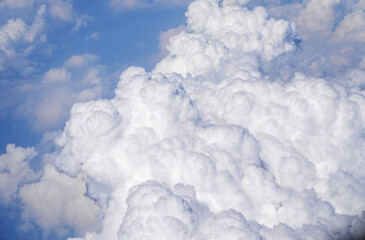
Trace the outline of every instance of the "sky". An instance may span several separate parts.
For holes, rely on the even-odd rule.
[[[313,0],[105,0],[0,0],[0,7],[0,231],[0,239],[68,239],[72,240],[177,239],[361,239],[365,232],[365,0]]]

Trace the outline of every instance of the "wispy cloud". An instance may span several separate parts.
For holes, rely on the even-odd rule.
[[[135,9],[166,6],[187,6],[193,0],[170,0],[172,1],[164,0],[155,0],[151,1],[139,0],[110,0],[110,5],[120,11]]]

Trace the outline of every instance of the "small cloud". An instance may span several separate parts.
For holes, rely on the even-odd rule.
[[[0,2],[0,8],[5,7],[16,8],[20,8],[31,7],[33,5],[34,1],[35,0],[4,0]]]
[[[147,45],[145,43],[141,42],[135,42],[134,45],[139,48],[143,48]]]
[[[81,55],[74,55],[69,59],[66,61],[65,66],[69,68],[75,68],[82,67],[89,64],[94,62],[98,60],[99,58],[99,56],[91,54],[85,54]]]
[[[101,37],[99,33],[97,32],[92,32],[94,33],[90,33],[85,39],[86,40],[100,40]]]
[[[25,58],[34,50],[39,42],[39,39],[44,41],[45,41],[45,37],[40,36],[45,36],[44,32],[44,21],[45,5],[42,5],[38,10],[34,20],[32,24],[28,26],[22,18],[10,19],[3,25],[0,28],[0,70],[16,69],[18,73],[28,66],[24,66],[19,67],[21,62],[27,62]]]
[[[101,79],[100,74],[98,70],[99,69],[91,69],[87,74],[83,81],[85,83],[97,84],[101,84]]]
[[[70,77],[70,73],[68,73],[66,69],[64,67],[62,68],[53,68],[46,72],[44,76],[43,77],[42,83],[54,83],[65,82],[69,81]]]
[[[85,14],[82,16],[77,16],[76,18],[76,22],[74,28],[73,27],[72,31],[77,31],[82,27],[86,27],[89,21],[93,20],[93,18]]]
[[[24,219],[34,219],[36,223],[44,229],[46,233],[54,232],[62,237],[70,228],[74,229],[77,233],[82,234],[88,231],[100,228],[100,224],[98,218],[100,211],[99,207],[89,198],[85,196],[86,192],[86,186],[80,174],[77,178],[72,178],[55,170],[53,166],[46,165],[44,169],[44,174],[40,182],[26,185],[20,190],[20,196],[25,205]]]
[[[52,1],[50,5],[50,12],[51,16],[60,20],[70,22],[74,20],[73,13],[73,7],[69,2],[59,1]]]
[[[0,156],[0,202],[9,203],[15,197],[18,190],[20,184],[32,181],[39,177],[29,166],[28,161],[36,156],[37,154],[33,148],[27,148],[17,147],[13,144],[8,144],[6,147],[6,153]]]

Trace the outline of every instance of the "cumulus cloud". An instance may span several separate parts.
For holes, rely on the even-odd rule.
[[[356,11],[351,13],[345,16],[343,20],[342,20],[334,33],[335,37],[341,39],[339,40],[344,40],[352,42],[364,42],[365,40],[365,14],[363,10],[358,10]]]
[[[160,51],[161,59],[165,57],[168,53],[167,47],[169,44],[170,38],[175,35],[176,35],[186,29],[187,28],[183,25],[179,26],[180,27],[170,29],[164,32],[160,32],[159,39],[159,47]]]
[[[27,148],[17,147],[13,144],[9,144],[6,148],[6,153],[0,156],[0,197],[1,203],[9,203],[16,198],[17,194],[18,188],[22,185],[29,182],[34,181],[39,178],[39,174],[35,173],[29,166],[29,161],[37,155],[34,148]]]
[[[365,151],[365,101],[362,63],[364,54],[360,52],[356,64],[352,66],[351,54],[361,47],[346,48],[344,43],[360,40],[343,38],[339,44],[333,38],[342,25],[348,30],[346,17],[339,21],[335,12],[338,1],[309,1],[300,6],[292,7],[299,12],[291,16],[296,22],[271,18],[264,7],[244,8],[245,1],[196,0],[188,8],[186,26],[167,33],[161,40],[168,51],[166,56],[150,73],[139,67],[130,67],[122,73],[113,98],[88,101],[74,104],[63,132],[55,138],[55,151],[42,156],[47,165],[41,182],[25,185],[19,193],[26,206],[25,216],[32,219],[47,232],[69,227],[73,228],[81,235],[78,239],[210,239],[331,239],[363,237],[365,221]],[[340,46],[344,59],[327,60],[336,54],[327,47],[317,47],[323,63],[312,60],[318,55],[309,57],[309,53],[298,49],[311,46],[314,37],[307,33],[317,34],[326,43]],[[96,58],[89,55],[71,57],[63,67],[70,71]],[[324,78],[316,77],[318,72],[335,65],[342,67],[341,74]],[[101,79],[97,72],[89,71],[82,79],[86,82],[97,85]],[[54,203],[51,213],[39,207]],[[298,37],[301,33],[307,43],[300,46]],[[344,15],[351,18],[353,10],[349,6]],[[100,210],[102,218],[99,225],[95,219]],[[295,71],[299,69],[313,68],[308,72]],[[59,186],[66,194],[62,194],[53,186]],[[70,209],[76,210],[77,216],[70,214]],[[326,20],[315,26],[313,21]],[[138,3],[130,0],[131,6]],[[277,71],[288,71],[286,75]]]
[[[364,52],[362,45],[363,39],[363,17],[364,6],[363,1],[322,1],[313,0],[301,2],[296,1],[283,5],[278,2],[263,1],[270,2],[268,11],[277,18],[285,18],[296,22],[298,34],[297,37],[301,39],[298,43],[300,47],[300,51],[295,52],[294,56],[289,55],[291,68],[279,63],[289,62],[282,59],[274,63],[280,66],[281,72],[281,77],[289,74],[295,72],[293,68],[308,75],[318,77],[322,77],[346,75],[348,68],[355,65],[360,62]]]
[[[65,1],[60,1],[54,0],[56,1],[48,1],[50,4],[50,13],[52,17],[57,18],[60,20],[65,21],[72,21],[73,19],[73,8],[71,4],[69,2]]]
[[[96,55],[90,54],[85,54],[81,55],[75,55],[66,61],[65,66],[69,67],[70,68],[77,68],[85,66],[85,65],[93,63],[99,59],[100,58]]]
[[[44,28],[44,23],[45,5],[42,5],[37,12],[37,13],[32,25],[27,25],[21,18],[11,19],[8,20],[7,23],[0,28],[0,71],[6,70],[7,65],[11,64],[12,60],[19,58],[23,58],[27,56],[34,48],[34,43],[37,41],[44,41],[42,35]],[[23,47],[16,47],[14,46],[19,44]]]
[[[65,68],[59,68],[61,69],[53,68],[52,68],[44,74],[42,82],[45,83],[52,83],[61,82],[65,82],[69,81],[70,77],[70,75]]]
[[[44,174],[39,182],[23,186],[20,191],[20,197],[25,205],[23,216],[26,219],[33,218],[38,225],[44,229],[46,235],[52,231],[56,231],[61,236],[67,232],[68,228],[76,229],[77,234],[83,234],[87,231],[98,229],[99,225],[98,218],[100,210],[93,202],[93,201],[85,196],[86,190],[85,184],[81,179],[81,175],[77,178],[71,178],[64,174],[58,173],[53,166],[46,165],[44,169]]]
[[[76,31],[83,26],[87,25],[87,23],[91,18],[85,14],[81,15],[74,9],[72,4],[68,1],[58,0],[10,0],[12,1],[4,0],[0,2],[0,11],[8,11],[10,7],[9,15],[14,17],[2,20],[5,22],[0,27],[0,71],[6,71],[10,69],[14,69],[25,74],[28,72],[31,64],[27,57],[36,47],[40,47],[47,39],[45,31],[45,21],[51,18],[75,24],[72,31]],[[24,9],[29,15],[33,15],[34,17],[33,23],[29,24],[24,16],[20,16],[14,9]],[[25,70],[24,68],[29,68]]]
[[[341,1],[337,0],[322,1],[318,0],[311,0],[305,7],[301,12],[297,19],[298,25],[302,27],[310,32],[317,32],[317,36],[321,36],[326,37],[331,31],[334,26],[335,22],[335,13],[336,15],[335,7],[340,4]]]
[[[179,73],[185,75],[189,73],[195,76],[200,74],[205,75],[209,72],[214,75],[215,68],[221,74],[228,76],[241,69],[250,72],[254,75],[260,75],[256,70],[259,60],[268,61],[277,56],[294,48],[294,44],[290,40],[295,32],[295,28],[293,24],[288,21],[269,19],[265,9],[259,6],[252,11],[231,4],[221,7],[213,2],[204,2],[198,1],[191,4],[187,13],[188,31],[184,31],[170,39],[170,45],[166,46],[169,51],[169,55],[156,66],[156,71],[166,72],[170,71]],[[202,11],[205,14],[197,14]]]

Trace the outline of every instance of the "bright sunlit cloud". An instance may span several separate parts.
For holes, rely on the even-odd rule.
[[[32,128],[45,133],[44,141],[25,148],[10,143],[0,158],[0,204],[8,207],[11,201],[19,201],[19,229],[40,229],[43,239],[97,240],[164,239],[359,239],[365,235],[365,94],[364,4],[360,1],[285,1],[195,0],[186,8],[186,22],[159,31],[159,41],[152,56],[159,60],[151,70],[138,66],[126,66],[118,72],[118,83],[111,85],[117,73],[103,62],[105,57],[86,47],[89,51],[75,50],[68,56],[41,70],[27,84],[24,78],[15,92],[26,93],[23,101],[14,107],[13,111],[18,118],[29,119]],[[47,32],[44,27],[39,29],[20,19],[4,23],[0,40],[9,43],[2,51],[8,58],[7,51],[18,54],[18,47],[12,43],[22,38],[20,48]],[[113,1],[106,3],[123,12],[116,13],[105,6],[113,14],[135,14],[140,17],[163,6],[187,6],[187,1]],[[81,15],[69,1],[49,1],[47,8],[38,10],[37,16],[50,16],[68,22]],[[84,45],[108,49],[104,42],[115,36],[93,29],[74,31],[71,23],[68,32],[71,36],[79,35]],[[148,39],[133,38],[127,48],[134,48],[135,54],[145,51],[145,58],[151,58]],[[25,2],[12,3],[3,0],[1,7],[22,8]],[[130,36],[138,35],[147,29],[136,27]],[[137,27],[141,19],[130,18]],[[116,25],[113,34],[121,30]],[[33,166],[38,161],[38,170]]]

